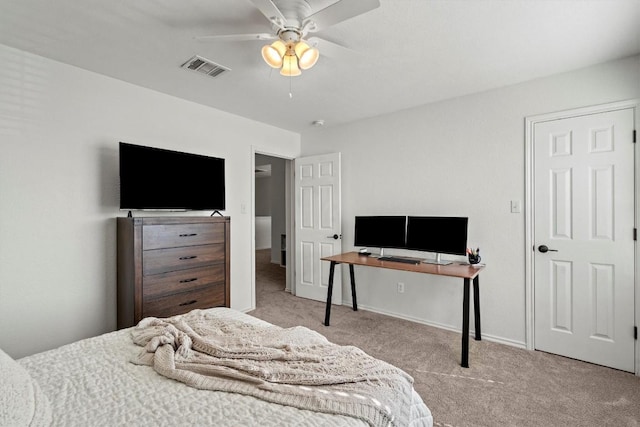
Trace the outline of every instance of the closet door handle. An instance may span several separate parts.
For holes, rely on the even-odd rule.
[[[180,257],[179,260],[188,260],[197,258],[197,256],[183,256],[185,257]]]
[[[559,251],[554,249],[550,249],[545,245],[540,245],[538,248],[539,252],[543,253],[550,252],[557,252]]]

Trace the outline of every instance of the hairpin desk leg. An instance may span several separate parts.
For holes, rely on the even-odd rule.
[[[469,367],[468,361],[469,339],[469,309],[470,279],[464,277],[463,302],[463,314],[462,337],[462,347],[461,366],[465,368]]]
[[[473,279],[474,295],[474,302],[475,336],[475,340],[481,341],[481,329],[480,310],[480,306],[479,283],[479,276],[477,276]]]
[[[325,316],[325,320],[324,325],[329,327],[331,307],[334,276],[335,267],[336,263],[335,261],[331,261],[330,266],[329,278],[327,294],[327,298]]]
[[[358,310],[357,306],[356,289],[355,283],[354,266],[353,264],[349,264],[350,273],[351,287],[352,298],[353,306],[353,311],[357,311]]]

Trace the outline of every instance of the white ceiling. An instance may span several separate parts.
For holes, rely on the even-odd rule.
[[[380,0],[380,8],[322,30],[318,35],[332,42],[341,44],[358,52],[351,56],[326,57],[320,44],[321,57],[315,67],[294,78],[283,77],[263,63],[259,50],[266,42],[254,41],[239,42],[197,41],[195,35],[270,32],[270,23],[248,0],[0,0],[0,43],[69,64],[296,132],[308,131],[314,120],[324,120],[329,127],[437,101],[542,77],[640,53],[640,0]],[[179,67],[195,53],[233,70],[214,79]],[[314,11],[336,0],[307,0]]]

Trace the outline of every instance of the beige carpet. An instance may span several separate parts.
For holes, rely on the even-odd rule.
[[[371,355],[400,367],[414,377],[416,389],[433,413],[436,426],[640,426],[640,379],[631,374],[545,353],[529,351],[491,342],[470,340],[470,369],[460,368],[460,334],[361,310],[354,312],[349,306],[332,306],[331,327],[323,326],[325,304],[295,297],[284,291],[284,268],[269,263],[268,251],[258,251],[256,259],[257,270],[257,309],[249,314],[283,327],[302,325],[319,332],[335,343],[358,346]]]

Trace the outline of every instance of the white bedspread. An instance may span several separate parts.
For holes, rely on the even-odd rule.
[[[150,367],[134,365],[129,361],[140,349],[132,342],[129,328],[74,343],[57,349],[27,357],[19,360],[49,399],[53,415],[53,425],[60,426],[176,426],[199,425],[224,426],[366,426],[365,422],[349,417],[312,412],[262,401],[253,397],[236,394],[196,389],[161,376]],[[414,390],[411,413],[414,426],[432,426],[432,418],[428,409]],[[256,324],[267,324],[263,321],[227,308],[216,308],[208,310],[220,316]]]
[[[0,426],[23,426],[36,427],[50,425],[52,417],[49,401],[40,388],[38,384],[21,365],[0,349]]]

